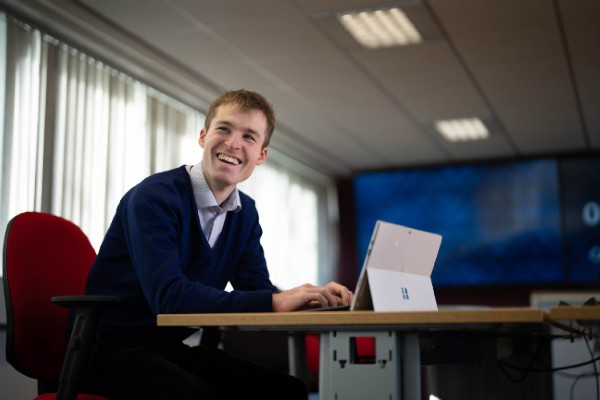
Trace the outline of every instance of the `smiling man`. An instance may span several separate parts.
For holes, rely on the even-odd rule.
[[[236,188],[237,184],[249,178],[255,168],[266,161],[270,139],[274,131],[275,117],[271,106],[264,97],[252,91],[237,90],[223,94],[212,103],[198,141],[204,152],[201,163],[151,175],[126,193],[118,207],[88,278],[86,293],[119,295],[125,303],[104,313],[99,326],[97,349],[92,358],[92,372],[86,389],[114,399],[228,399],[251,398],[274,399],[307,399],[306,385],[296,378],[233,358],[219,349],[200,346],[189,347],[181,342],[193,332],[188,329],[156,327],[156,315],[162,313],[192,313],[289,311],[316,306],[330,306],[351,303],[352,293],[334,281],[322,287],[307,283],[290,290],[280,292],[271,284],[260,240],[262,233],[254,201]],[[224,290],[229,282],[235,288],[230,292]]]
[[[263,164],[266,160],[268,150],[267,146],[274,128],[273,121],[269,124],[264,113],[258,109],[252,109],[247,105],[241,105],[234,103],[217,104],[216,110],[210,111],[206,119],[205,127],[200,134],[199,144],[204,150],[204,156],[201,164],[209,186],[219,203],[225,200],[235,189],[237,184],[249,178],[256,166]]]

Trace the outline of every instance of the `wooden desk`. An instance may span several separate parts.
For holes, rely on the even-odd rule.
[[[600,307],[596,306],[580,306],[576,307],[570,306],[561,306],[557,307],[550,308],[550,309],[547,315],[547,319],[554,321],[576,320],[587,321],[600,321]]]
[[[269,329],[274,328],[278,330],[297,330],[301,331],[317,329],[328,330],[332,329],[381,328],[407,329],[421,326],[436,327],[444,327],[489,324],[511,324],[544,323],[545,315],[542,310],[527,308],[483,308],[481,309],[445,309],[437,311],[382,312],[366,311],[291,312],[283,313],[241,313],[219,314],[162,314],[158,316],[157,321],[158,326],[185,326],[196,327],[201,326]]]
[[[500,326],[513,325],[521,326],[529,324],[545,327],[546,314],[541,310],[528,308],[481,308],[479,309],[443,309],[439,311],[411,312],[385,312],[363,311],[262,313],[202,314],[164,314],[157,317],[157,325],[164,326],[214,327],[244,330],[276,330],[290,332],[290,370],[297,373],[300,369],[304,358],[303,333],[307,331],[320,331],[322,347],[330,345],[324,338],[330,332],[350,331],[355,332],[392,332],[399,337],[394,344],[402,357],[395,357],[403,363],[398,367],[399,375],[395,378],[401,382],[402,399],[421,399],[420,352],[419,332],[426,331],[463,329],[467,328],[493,331]]]

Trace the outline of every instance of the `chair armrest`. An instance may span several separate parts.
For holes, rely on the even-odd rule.
[[[59,380],[59,384],[56,399],[74,400],[77,396],[78,388],[83,379],[86,365],[93,347],[95,346],[96,331],[102,312],[106,309],[123,303],[122,299],[116,296],[84,295],[76,296],[56,296],[49,299],[53,304],[71,309],[75,317],[64,360]]]
[[[50,299],[52,303],[62,307],[70,308],[80,308],[84,307],[86,308],[101,309],[114,306],[122,302],[122,299],[117,296],[101,295],[80,295],[78,296],[55,296]]]

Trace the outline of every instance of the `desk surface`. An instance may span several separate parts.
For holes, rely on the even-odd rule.
[[[547,316],[551,320],[557,321],[566,320],[586,320],[590,321],[592,320],[596,321],[600,320],[600,307],[596,306],[583,306],[579,307],[565,306],[560,306],[558,307],[554,307],[550,309]]]
[[[162,314],[157,317],[157,326],[191,326],[242,327],[287,328],[295,330],[302,330],[308,327],[318,328],[335,327],[339,328],[348,327],[393,327],[432,326],[496,324],[515,323],[521,324],[532,323],[544,323],[546,314],[541,310],[530,308],[492,308],[488,309],[447,309],[436,311],[380,312],[368,311],[301,312],[275,313],[271,312],[263,313],[226,313],[204,314]]]

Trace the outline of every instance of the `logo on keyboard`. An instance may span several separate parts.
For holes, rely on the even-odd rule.
[[[406,300],[410,299],[409,298],[409,296],[408,289],[406,287],[402,287],[401,289],[402,293],[402,298]]]

